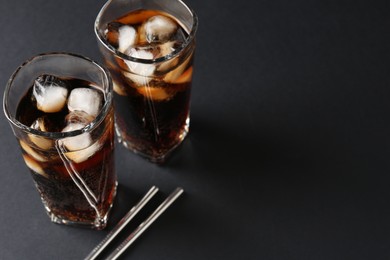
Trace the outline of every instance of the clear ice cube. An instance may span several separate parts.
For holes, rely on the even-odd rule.
[[[117,48],[118,46],[118,29],[124,24],[117,22],[110,22],[112,23],[108,23],[106,30],[104,32],[107,40],[113,47]]]
[[[151,79],[150,77],[153,75],[156,68],[155,65],[147,63],[135,62],[125,60],[125,62],[128,68],[131,73],[125,73],[125,75],[133,81],[138,84],[147,84]],[[149,60],[153,60],[154,56],[153,52],[144,49],[132,48],[128,51],[127,55],[132,56],[132,57],[142,59]]]
[[[91,145],[84,149],[77,151],[72,152],[68,152],[65,154],[67,158],[68,158],[74,162],[76,163],[80,163],[86,160],[92,156],[98,151],[99,151],[102,145],[98,142],[95,142],[95,143]]]
[[[92,144],[92,139],[89,133],[83,133],[81,134],[76,136],[70,137],[63,139],[63,144],[69,152],[70,151],[76,151],[84,149],[88,147]],[[86,125],[82,123],[70,123],[61,131],[64,132],[68,132],[81,129]]]
[[[170,83],[179,83],[181,82],[176,82],[184,73],[189,66],[190,63],[192,58],[190,55],[189,57],[187,57],[185,61],[184,61],[178,66],[169,72],[164,76],[164,81]],[[191,78],[192,74],[192,70],[191,70],[188,76],[189,76],[189,80]]]
[[[147,86],[144,86],[137,88],[138,93],[150,100],[157,101],[169,100],[171,97],[171,96],[164,88],[160,87],[153,87]]]
[[[124,52],[127,50],[136,43],[137,36],[137,32],[136,31],[133,27],[126,25],[121,27],[120,27],[118,31],[118,49],[120,52]]]
[[[169,41],[159,45],[159,50],[158,57],[162,57],[167,55],[175,51],[175,42],[173,41]]]
[[[73,162],[80,163],[86,160],[95,154],[101,147],[99,141],[92,143],[92,136],[88,133],[84,133],[73,137],[69,137],[62,140],[63,144],[68,152],[65,153],[66,157],[73,161]],[[83,128],[87,124],[85,119],[88,119],[88,114],[81,112],[77,111],[77,113],[73,112],[67,116],[68,122],[70,122],[63,130],[62,132],[67,132],[77,130]],[[79,123],[75,122],[79,119]]]
[[[48,126],[47,127],[47,122],[46,117],[41,117],[37,118],[31,125],[31,129],[32,127],[33,129],[45,132],[50,132]]]
[[[136,43],[138,37],[137,36],[137,31],[131,26],[127,25],[117,22],[112,22],[110,23],[109,23],[105,32],[106,38],[109,43],[114,47],[118,49],[119,51],[124,53],[124,52]]]
[[[67,125],[76,124],[80,124],[84,126],[85,126],[94,120],[94,117],[91,115],[83,111],[78,110],[70,112],[65,118],[66,124]]]
[[[171,36],[176,32],[177,28],[177,26],[175,22],[171,19],[167,17],[161,15],[157,15],[148,19],[143,26],[145,31],[147,41],[150,43],[155,42],[164,42],[170,39]]]
[[[29,144],[22,140],[19,141],[19,142],[22,149],[30,156],[37,161],[42,162],[44,162],[48,160],[48,159],[44,157],[44,156],[40,154],[32,148],[31,148]]]
[[[33,92],[33,96],[36,101],[38,109],[44,112],[48,113],[52,113],[59,112],[64,106],[67,100],[68,90],[65,83],[61,80],[54,76],[50,75],[41,75],[34,81]]]
[[[173,41],[168,41],[158,46],[159,51],[157,57],[157,58],[166,56],[175,51],[175,44],[177,44]],[[158,65],[157,70],[160,72],[166,72],[170,70],[176,66],[178,64],[179,58],[175,57],[176,58],[170,58],[172,59],[163,62]]]
[[[32,123],[30,127],[36,130],[38,130],[44,132],[57,132],[62,130],[63,126],[59,124],[59,122],[54,119],[57,118],[57,115],[53,116],[54,115],[46,114],[48,115],[44,115],[38,118]]]
[[[68,99],[68,107],[69,111],[83,111],[88,114],[94,117],[96,117],[97,116],[102,105],[102,95],[96,90],[89,88],[76,88],[71,91],[71,92]]]
[[[119,84],[114,81],[113,82],[113,91],[117,93],[118,95],[123,96],[127,96],[127,93],[125,89],[124,90],[124,86],[121,85],[123,84]]]
[[[178,77],[173,81],[173,83],[178,84],[183,84],[191,81],[192,77],[193,70],[192,66],[190,67]]]
[[[36,145],[38,147],[42,149],[47,150],[54,146],[52,140],[39,136],[32,134],[28,134],[30,141]],[[31,128],[41,131],[46,132],[51,132],[49,129],[47,117],[43,116],[45,117],[40,117],[38,118],[32,123]]]
[[[23,155],[23,158],[28,168],[30,168],[33,172],[43,176],[47,178],[48,178],[48,176],[44,171],[42,167],[34,160],[28,156],[27,155]]]

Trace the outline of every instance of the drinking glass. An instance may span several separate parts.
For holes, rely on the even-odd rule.
[[[53,222],[71,225],[85,226],[96,229],[103,229],[106,225],[109,211],[113,204],[117,185],[114,164],[114,113],[112,103],[112,81],[108,72],[101,66],[89,59],[75,54],[65,53],[49,53],[36,56],[22,64],[14,73],[9,80],[5,90],[3,102],[4,112],[8,120],[22,151],[23,158],[30,171],[47,213]],[[90,87],[101,92],[103,97],[102,105],[95,118],[82,128],[64,132],[47,132],[21,121],[19,112],[27,93],[31,90],[37,78],[44,75],[90,83]],[[35,111],[33,107],[26,107],[25,112]],[[76,144],[76,148],[69,148],[70,143]],[[27,113],[24,117],[28,118],[31,114]]]
[[[111,73],[113,80],[116,126],[116,130],[119,141],[127,148],[145,157],[154,162],[163,163],[169,154],[182,143],[189,130],[190,114],[190,97],[192,81],[194,50],[195,52],[195,36],[198,24],[198,20],[195,12],[180,0],[111,0],[104,5],[97,17],[95,23],[95,31],[98,41],[98,45],[106,65]],[[176,22],[184,33],[183,40],[176,42],[150,43],[150,35],[144,33],[145,23],[156,17],[163,15]],[[111,43],[109,37],[110,29],[118,26],[131,26],[137,30],[138,44],[143,43],[133,48],[133,52]],[[170,44],[175,47],[172,52],[160,51]],[[146,53],[150,48],[158,54]],[[149,45],[145,43],[144,38],[149,39]],[[124,38],[122,42],[132,40]],[[167,26],[161,26],[164,31]]]

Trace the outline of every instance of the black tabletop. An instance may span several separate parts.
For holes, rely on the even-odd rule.
[[[54,224],[49,221],[27,168],[24,164],[18,145],[4,115],[0,113],[0,184],[0,259],[81,259],[89,253],[153,184],[161,191],[155,200],[125,233],[122,239],[175,188],[181,186],[186,192],[124,253],[123,259],[389,259],[390,255],[390,167],[389,163],[390,149],[390,104],[389,1],[354,1],[264,0],[256,1],[210,0],[204,1],[186,0],[198,12],[199,24],[191,109],[191,127],[189,136],[164,166],[155,165],[133,154],[120,145],[116,145],[116,170],[119,182],[117,198],[107,227],[103,232]],[[93,29],[94,19],[105,0],[85,0],[79,1],[13,0],[0,3],[0,86],[2,93],[10,74],[26,59],[43,52],[63,51],[81,54],[101,62]]]

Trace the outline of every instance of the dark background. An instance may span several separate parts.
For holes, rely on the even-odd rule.
[[[116,145],[116,165],[120,188],[106,231],[97,231],[52,224],[47,217],[28,171],[22,160],[18,146],[4,115],[0,113],[0,206],[0,259],[82,259],[153,184],[162,190],[153,204],[157,206],[177,185],[185,188],[185,194],[154,223],[124,255],[124,259],[390,259],[390,177],[389,173],[390,93],[389,55],[390,37],[389,1],[340,1],[282,0],[244,1],[222,0],[186,0],[197,12],[200,20],[192,101],[191,133],[165,166],[154,165]],[[38,53],[60,51],[79,53],[101,62],[93,30],[94,20],[104,1],[88,0],[77,1],[13,0],[0,3],[0,87],[2,93],[10,75],[22,62]],[[154,207],[149,207],[136,221],[142,220]]]

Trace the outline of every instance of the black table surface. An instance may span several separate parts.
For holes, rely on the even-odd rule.
[[[14,137],[4,115],[0,113],[0,184],[0,259],[82,259],[113,228],[116,223],[153,184],[160,188],[160,194],[123,234],[122,239],[176,187],[182,186],[186,193],[154,223],[123,255],[123,259],[390,259],[390,167],[389,163],[390,149],[390,102],[389,1],[261,0],[257,1],[209,0],[187,0],[199,15],[199,25],[191,110],[191,128],[189,136],[164,166],[155,165],[133,154],[120,145],[116,145],[116,169],[119,183],[117,196],[107,229],[98,231],[54,224],[49,221]],[[0,3],[0,87],[2,93],[10,75],[25,60],[39,53],[58,51],[78,53],[102,62],[93,30],[94,20],[105,0],[34,0],[13,0]],[[108,251],[119,243],[119,238]]]

